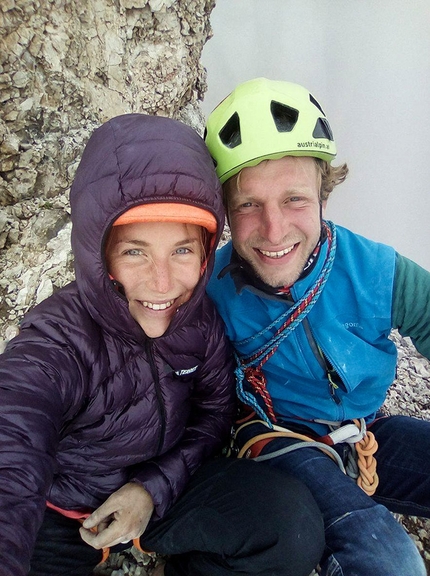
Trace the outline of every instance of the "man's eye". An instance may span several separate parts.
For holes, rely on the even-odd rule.
[[[126,251],[126,254],[132,256],[137,256],[142,254],[142,251],[139,249],[130,249]]]
[[[287,203],[295,204],[296,205],[301,204],[299,205],[304,205],[307,203],[307,199],[305,197],[297,196],[293,196],[289,198],[288,197]]]

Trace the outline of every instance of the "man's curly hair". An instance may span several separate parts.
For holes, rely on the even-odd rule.
[[[321,159],[317,158],[313,158],[316,164],[318,176],[320,180],[320,195],[319,193],[320,202],[326,201],[336,185],[343,183],[348,174],[349,170],[346,163],[336,167]],[[235,188],[240,189],[240,180],[241,170],[240,172],[228,180],[223,185],[223,196],[225,207],[228,208],[228,198],[230,193],[234,191]]]
[[[318,171],[321,179],[320,192],[320,201],[322,202],[327,200],[334,187],[344,182],[348,174],[349,170],[346,163],[336,167],[332,166],[327,162],[321,159],[315,158]]]

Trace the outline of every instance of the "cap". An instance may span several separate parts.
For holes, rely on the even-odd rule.
[[[192,224],[204,227],[211,233],[215,233],[217,229],[217,222],[215,216],[205,209],[190,205],[181,203],[164,203],[158,202],[154,203],[142,204],[134,207],[125,212],[114,221],[113,226],[145,222],[171,222]]]

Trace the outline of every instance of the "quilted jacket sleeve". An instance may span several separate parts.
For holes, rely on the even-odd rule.
[[[21,335],[11,342],[4,353],[0,355],[0,556],[2,563],[1,576],[23,576],[28,573],[30,559],[37,532],[41,524],[45,507],[45,496],[54,474],[55,456],[65,404],[64,389],[59,369],[64,373],[77,372],[71,356],[34,333],[32,337]]]
[[[193,393],[191,414],[184,433],[179,443],[167,453],[146,463],[133,479],[143,484],[153,498],[155,506],[154,519],[162,517],[181,493],[193,473],[205,459],[212,455],[224,445],[228,437],[233,420],[235,408],[234,371],[234,362],[230,345],[225,336],[223,323],[214,312],[215,316],[210,328],[211,334],[204,364],[200,371]]]

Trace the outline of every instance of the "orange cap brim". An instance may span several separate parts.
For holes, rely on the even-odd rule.
[[[197,207],[180,203],[150,203],[136,206],[123,213],[112,225],[115,226],[137,223],[150,222],[171,222],[193,224],[204,227],[211,233],[215,233],[217,229],[217,222],[215,217],[207,210]]]

